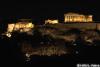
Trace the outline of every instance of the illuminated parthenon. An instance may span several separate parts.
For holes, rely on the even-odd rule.
[[[92,15],[86,15],[74,13],[66,13],[68,14],[64,14],[64,18],[65,16],[64,20],[65,24],[67,22],[92,22],[93,20],[92,19]]]

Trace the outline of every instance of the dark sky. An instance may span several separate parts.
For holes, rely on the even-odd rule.
[[[16,0],[12,1],[0,2],[0,17],[3,18],[9,18],[24,17],[29,17],[37,19],[38,18],[42,18],[40,19],[44,18],[48,18],[52,17],[56,18],[57,16],[57,18],[65,16],[64,15],[64,13],[71,12],[75,12],[85,14],[93,14],[94,16],[94,20],[97,20],[98,21],[100,16],[98,15],[100,15],[100,11],[98,5],[99,7],[99,1],[95,0],[57,0],[59,1],[55,0],[45,0],[47,1],[40,0],[42,1],[37,0],[29,1],[30,0],[24,1],[16,1],[18,0],[14,1]]]

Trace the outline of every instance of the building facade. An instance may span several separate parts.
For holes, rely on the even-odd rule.
[[[86,15],[74,13],[66,13],[68,14],[64,14],[64,20],[65,24],[67,22],[92,22],[93,21],[92,16],[93,15]]]
[[[15,31],[26,32],[30,31],[33,27],[34,29],[34,24],[32,24],[32,22],[26,19],[22,19],[19,21],[17,21],[17,23],[8,24],[7,32],[11,32]]]
[[[58,22],[58,20],[51,20],[47,19],[49,20],[45,20],[45,24],[57,24]]]

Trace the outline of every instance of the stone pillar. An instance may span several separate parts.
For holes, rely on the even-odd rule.
[[[67,20],[69,23],[69,16],[67,16],[68,20]]]

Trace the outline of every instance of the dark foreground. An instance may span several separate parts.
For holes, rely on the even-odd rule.
[[[69,66],[73,67],[72,66],[74,67],[78,64],[100,64],[100,54],[99,56],[100,47],[91,47],[85,46],[85,47],[80,49],[79,53],[74,53],[70,55],[58,56],[32,56],[30,61],[25,61],[25,57],[23,55],[20,51],[21,50],[16,49],[13,45],[13,48],[9,47],[10,48],[6,47],[2,48],[4,49],[0,49],[1,55],[0,53],[0,58],[1,64],[0,62],[1,66],[3,63],[3,66],[8,65],[8,66],[19,65],[17,66],[24,65],[22,66],[27,65],[31,65],[40,66],[38,65],[43,66],[56,66],[54,65],[62,67],[63,66]]]
[[[26,65],[30,66],[28,65],[39,66],[37,65],[44,66],[57,66],[64,67],[62,66],[76,67],[77,64],[100,64],[100,52],[99,54],[100,48],[100,40],[96,41],[98,40],[94,40],[94,43],[91,43],[91,45],[87,45],[90,43],[85,43],[85,41],[78,39],[77,39],[75,43],[77,44],[76,46],[71,43],[73,45],[68,45],[70,44],[63,41],[61,41],[61,42],[65,42],[60,44],[60,42],[59,40],[56,41],[53,39],[49,36],[49,38],[45,36],[45,38],[41,39],[39,38],[43,38],[41,36],[37,35],[37,34],[32,37],[33,36],[29,36],[25,35],[25,37],[23,34],[17,35],[19,34],[15,34],[12,38],[8,38],[4,36],[3,39],[1,35],[0,40],[0,63],[1,61],[0,65],[7,66],[5,65],[10,66],[14,66],[12,65],[16,66],[19,65],[17,66],[23,65],[24,67],[24,65],[28,66]],[[40,45],[41,40],[45,42],[43,43],[45,43],[49,42],[52,44],[57,43],[57,45],[64,45],[68,48],[72,49],[72,52],[70,54],[59,56],[33,56],[35,55],[31,56],[31,60],[29,61],[24,60],[26,59],[21,50],[22,46],[20,43],[27,41],[29,44],[30,42],[32,46],[35,47],[38,45],[38,46],[41,45],[41,43]],[[52,39],[52,41],[51,42],[48,40],[50,40]],[[46,42],[44,41],[47,40]],[[82,36],[81,34],[80,36]],[[45,45],[47,45],[46,43]]]

